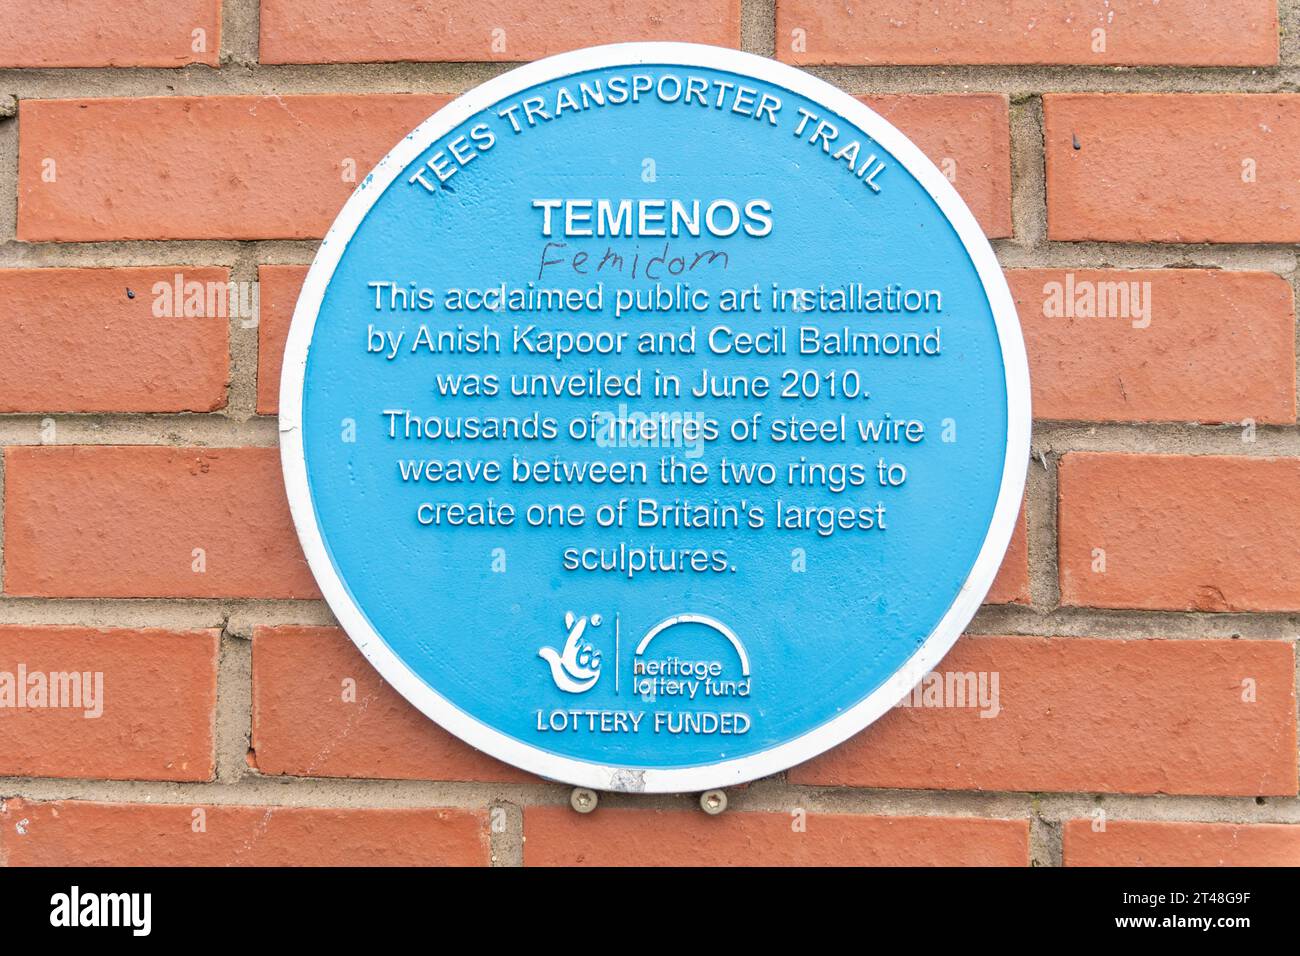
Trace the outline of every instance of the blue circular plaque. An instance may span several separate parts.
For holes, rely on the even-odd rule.
[[[1027,362],[1012,300],[991,248],[948,181],[898,130],[850,96],[796,69],[744,53],[693,45],[644,43],[586,49],[518,68],[460,97],[407,136],[360,185],[321,245],[296,308],[283,367],[280,436],[288,496],[307,559],[338,621],[383,676],[428,717],[483,751],[546,777],[605,790],[682,791],[724,786],[781,770],[835,745],[879,717],[941,660],[985,597],[1009,541],[1023,492],[1030,430]]]

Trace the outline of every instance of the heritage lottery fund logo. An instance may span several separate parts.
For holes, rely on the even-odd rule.
[[[1001,711],[997,674],[933,675],[995,578],[1022,499],[1029,445],[1028,372],[1013,301],[991,248],[947,178],[896,130],[853,98],[795,69],[752,55],[689,44],[630,44],[584,50],[523,66],[472,91],[423,124],[367,176],[334,225],[303,286],[285,351],[279,430],[288,498],[310,567],[339,622],[383,676],[426,714],[479,748],[538,774],[599,790],[704,790],[774,772],[812,757],[898,705]],[[1143,291],[1068,287],[1052,300],[1065,316],[1145,310]]]

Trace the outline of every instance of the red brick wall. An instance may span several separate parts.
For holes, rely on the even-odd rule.
[[[1300,434],[1296,421],[1295,281],[1300,201],[1300,1],[1276,0],[704,0],[481,2],[429,6],[389,0],[91,0],[77,5],[9,0],[0,16],[0,669],[102,671],[113,693],[102,716],[17,707],[0,713],[0,860],[7,863],[928,864],[1298,864],[1295,624],[1300,615]],[[843,746],[787,773],[732,791],[728,813],[708,818],[686,797],[609,797],[588,817],[567,809],[568,792],[478,754],[424,719],[381,681],[332,622],[298,550],[280,483],[275,419],[281,350],[298,288],[318,240],[357,181],[409,129],[456,94],[516,63],[585,44],[636,39],[686,40],[738,47],[806,67],[863,99],[914,138],[954,181],[1007,267],[1030,354],[1036,422],[1026,509],[990,600],[940,670],[999,675],[999,709],[901,707]],[[156,315],[157,289],[180,282],[258,284],[261,313]],[[1111,302],[1101,317],[1062,303],[1083,288]]]

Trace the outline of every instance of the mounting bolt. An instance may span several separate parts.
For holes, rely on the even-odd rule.
[[[581,814],[591,813],[597,806],[599,798],[597,792],[591,789],[582,787],[576,787],[571,791],[570,802],[572,809]]]
[[[700,808],[709,815],[717,815],[722,813],[726,810],[728,802],[725,792],[719,789],[704,791],[700,796]]]

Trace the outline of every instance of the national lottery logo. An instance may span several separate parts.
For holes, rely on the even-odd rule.
[[[603,618],[598,614],[579,616],[570,611],[565,613],[566,640],[560,652],[547,645],[539,649],[538,655],[549,664],[552,679],[559,690],[573,694],[585,693],[593,688],[600,678],[601,654],[591,642],[584,640],[587,627],[599,627]]]

